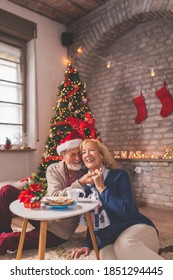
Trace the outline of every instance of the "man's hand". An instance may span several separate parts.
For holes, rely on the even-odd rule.
[[[93,184],[93,181],[91,173],[88,173],[86,174],[82,177],[79,179],[79,182],[81,186],[83,186],[87,184]]]

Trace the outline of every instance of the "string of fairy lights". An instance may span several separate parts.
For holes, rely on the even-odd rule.
[[[114,60],[114,64],[117,65],[122,65],[128,67],[132,67],[130,68],[134,67],[138,69],[142,69],[147,70],[150,74],[151,77],[154,77],[156,74],[156,70],[160,70],[168,68],[173,68],[173,66],[169,66],[163,67],[156,66],[148,67],[140,66],[129,64],[119,62],[115,62]],[[111,60],[107,60],[107,59],[101,56],[96,54],[97,53],[91,53],[95,56],[106,62],[106,66],[109,70],[110,69],[112,65]],[[77,53],[80,55],[82,55],[84,52],[84,48],[81,46],[80,45],[77,49]]]

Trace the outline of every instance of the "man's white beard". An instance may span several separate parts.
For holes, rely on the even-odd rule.
[[[70,170],[77,171],[81,170],[83,165],[81,164],[83,163],[79,163],[73,164],[75,163],[71,164],[67,164],[67,168]]]

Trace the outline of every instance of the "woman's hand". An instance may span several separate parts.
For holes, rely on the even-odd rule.
[[[102,170],[96,169],[92,174],[92,178],[97,189],[100,193],[105,189],[104,180],[103,173],[102,175]]]
[[[71,255],[71,259],[76,259],[80,257],[80,255],[88,256],[90,252],[90,248],[86,247],[81,247],[83,248],[76,248],[72,251]]]

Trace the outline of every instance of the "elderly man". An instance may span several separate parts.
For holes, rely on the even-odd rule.
[[[75,188],[84,189],[82,187],[87,180],[87,175],[85,170],[83,167],[79,150],[79,146],[82,141],[80,134],[77,131],[73,130],[66,138],[62,140],[57,147],[57,153],[62,156],[62,161],[58,163],[52,164],[47,168],[46,175],[47,180],[48,184],[48,191],[47,196],[66,196],[68,188]],[[0,191],[0,255],[6,254],[7,251],[15,251],[18,247],[19,240],[20,236],[20,232],[12,232],[11,225],[12,218],[12,214],[9,208],[10,203],[18,198],[20,191],[11,185],[7,185],[2,187]],[[46,247],[53,247],[61,244],[69,239],[75,231],[78,225],[79,221],[79,216],[53,221],[48,222],[48,229],[47,234]],[[34,249],[38,247],[39,233],[39,222],[35,221],[30,221],[35,228],[32,230],[26,233],[24,245],[23,249]]]

